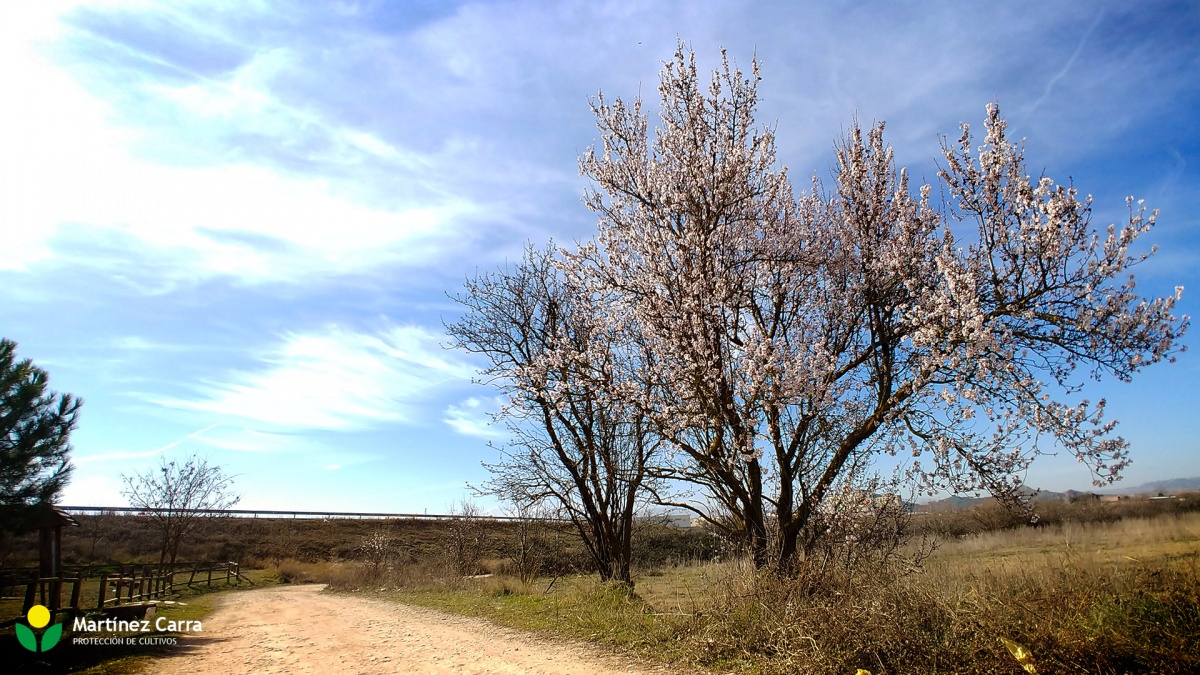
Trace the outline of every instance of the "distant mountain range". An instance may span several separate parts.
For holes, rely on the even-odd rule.
[[[1022,489],[1025,494],[1033,494],[1036,501],[1069,500],[1073,497],[1090,493],[1099,494],[1146,494],[1169,493],[1194,490],[1200,490],[1200,477],[1191,477],[1149,482],[1134,486],[1125,486],[1086,490],[1067,490],[1063,492],[1039,491],[1026,485]],[[960,508],[973,506],[987,500],[990,496],[976,497],[953,495],[944,499],[928,502],[924,506],[935,508],[941,507]]]
[[[1200,490],[1200,477],[1192,477],[1188,478],[1180,478],[1144,483],[1138,486],[1110,488],[1095,491],[1099,493],[1121,494],[1156,493],[1158,492]]]

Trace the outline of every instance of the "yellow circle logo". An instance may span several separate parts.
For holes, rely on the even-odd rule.
[[[35,605],[29,609],[27,616],[28,623],[35,628],[41,628],[47,625],[50,620],[50,612],[45,606],[39,605]]]

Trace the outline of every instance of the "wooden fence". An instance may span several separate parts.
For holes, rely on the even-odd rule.
[[[120,566],[117,570],[90,575],[83,569],[69,575],[55,578],[33,578],[19,581],[11,578],[0,583],[0,587],[11,589],[25,587],[21,615],[1,622],[0,627],[8,626],[24,618],[32,606],[39,604],[49,608],[52,622],[61,614],[68,620],[75,616],[90,613],[125,614],[126,609],[145,609],[150,601],[172,594],[178,588],[187,588],[199,585],[211,586],[214,582],[237,585],[243,581],[253,583],[240,574],[240,565],[234,562],[218,563],[193,563],[177,564],[172,568],[156,565],[134,566]],[[93,600],[84,601],[82,590],[86,583],[95,578],[99,579]],[[69,601],[63,604],[64,594],[69,588]]]

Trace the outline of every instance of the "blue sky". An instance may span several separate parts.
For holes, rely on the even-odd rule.
[[[577,157],[598,138],[587,102],[596,95],[654,98],[658,72],[680,37],[711,67],[723,46],[745,68],[755,53],[763,67],[761,121],[777,125],[779,157],[799,180],[832,167],[834,141],[854,120],[886,120],[889,141],[916,178],[934,179],[940,134],[956,135],[962,121],[981,126],[986,103],[998,101],[1015,135],[1026,137],[1029,166],[1094,195],[1097,226],[1126,218],[1125,197],[1132,194],[1162,212],[1150,239],[1161,251],[1138,272],[1140,290],[1157,295],[1185,285],[1180,312],[1197,315],[1200,273],[1200,5],[1193,2],[820,3],[656,2],[370,2],[156,2],[6,3],[0,11],[0,151],[0,333],[50,372],[53,388],[82,396],[86,404],[73,442],[76,473],[62,500],[70,504],[121,504],[119,475],[196,453],[228,468],[248,508],[443,512],[487,476],[479,463],[497,458],[486,443],[504,439],[486,425],[495,392],[470,383],[478,361],[446,349],[442,324],[458,315],[449,298],[465,277],[515,258],[526,240],[567,242],[589,236],[595,220],[582,205]],[[1134,453],[1126,483],[1200,475],[1200,362],[1193,351],[1126,384],[1103,382],[1086,393],[1106,399]],[[1049,489],[1086,488],[1088,472],[1066,458],[1045,458],[1026,481]]]

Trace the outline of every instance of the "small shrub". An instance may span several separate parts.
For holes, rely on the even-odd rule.
[[[382,530],[377,530],[363,539],[358,549],[360,559],[366,563],[366,568],[369,579],[378,580],[382,578],[393,558],[395,545],[390,536]]]
[[[446,536],[443,545],[447,562],[458,576],[468,576],[479,574],[481,570],[481,562],[486,552],[486,525],[480,517],[480,510],[475,504],[465,501],[451,511],[452,517],[444,522]]]

